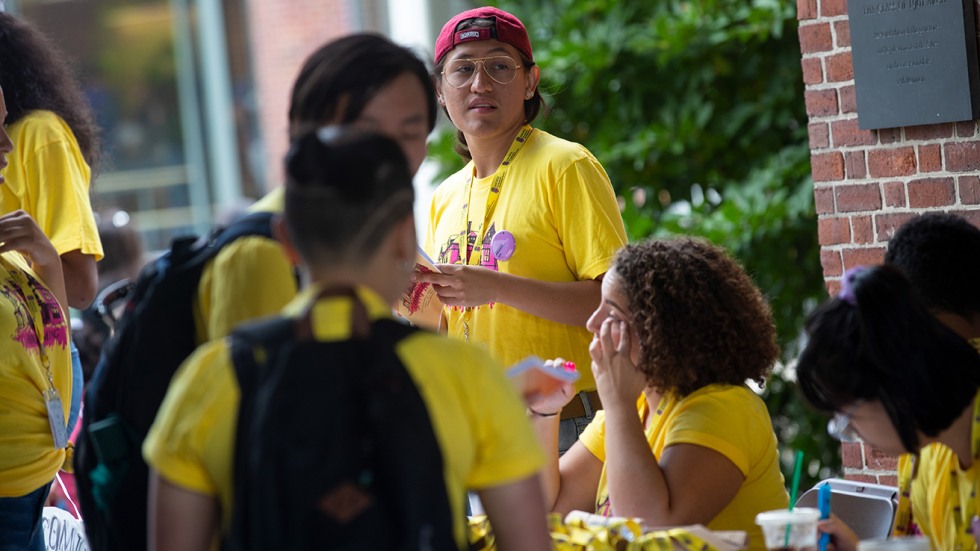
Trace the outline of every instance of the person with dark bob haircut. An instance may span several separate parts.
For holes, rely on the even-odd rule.
[[[621,249],[602,283],[602,301],[587,323],[594,336],[590,349],[592,369],[604,408],[560,461],[553,451],[558,429],[555,413],[571,394],[570,386],[530,401],[533,422],[546,451],[551,450],[551,468],[546,468],[546,502],[554,511],[589,510],[605,516],[639,517],[652,526],[703,524],[718,530],[749,531],[752,549],[764,549],[762,534],[753,521],[758,512],[786,507],[789,501],[779,466],[777,442],[764,401],[745,384],[751,378],[762,385],[779,355],[770,308],[748,274],[725,250],[702,239],[683,237],[639,242]]]
[[[819,307],[806,321],[807,343],[797,363],[798,384],[805,398],[817,409],[836,414],[827,429],[844,442],[859,438],[891,456],[908,453],[920,455],[911,498],[912,513],[922,532],[930,538],[935,549],[976,549],[972,526],[980,501],[976,488],[980,478],[977,466],[980,450],[980,356],[970,344],[934,317],[906,277],[895,266],[855,267],[845,273],[839,295]],[[857,539],[832,524],[821,528],[832,534],[837,549],[853,549]]]
[[[356,313],[361,312],[369,333],[394,322],[391,308],[409,283],[417,248],[413,211],[412,175],[397,144],[384,136],[336,127],[326,127],[295,140],[286,161],[287,179],[284,216],[276,228],[285,249],[300,259],[305,289],[280,315],[297,321],[309,311],[310,335],[322,342],[364,339]],[[400,419],[385,419],[391,429],[411,435],[418,446],[434,445],[440,455],[445,488],[430,488],[432,492],[445,492],[445,523],[433,522],[419,534],[397,532],[373,535],[392,538],[390,549],[466,549],[464,494],[469,488],[478,492],[494,528],[499,549],[550,549],[538,472],[543,458],[520,401],[500,366],[478,348],[419,329],[395,342],[380,340],[378,346],[390,346],[421,395],[427,416],[409,418],[431,420],[431,429]],[[172,384],[144,449],[151,458],[175,457],[176,465],[154,462],[160,473],[151,477],[151,550],[206,551],[219,531],[220,518],[237,514],[196,488],[204,480],[216,480],[228,485],[235,454],[252,451],[248,446],[225,444],[218,453],[210,443],[202,453],[197,447],[210,438],[230,441],[237,430],[239,403],[258,398],[242,396],[231,359],[229,338],[202,345],[184,364]],[[321,370],[305,394],[289,398],[310,402],[324,396],[323,380],[346,380],[336,372],[366,369],[374,356],[368,353],[360,364],[327,362],[311,366],[282,362],[277,352],[300,346],[292,342],[264,352],[263,368]],[[269,531],[287,531],[282,540],[298,543],[298,549],[322,549],[322,526],[337,524],[323,506],[298,516],[308,520],[269,525]],[[297,502],[296,481],[270,478],[246,484],[268,483],[281,490],[281,500]],[[185,473],[200,461],[204,463],[203,473],[185,479],[198,481],[184,486],[171,482],[167,473]],[[309,480],[318,504],[336,489],[320,481]],[[358,482],[365,495],[384,498],[384,483]],[[437,519],[438,510],[419,511],[423,519]],[[378,449],[375,454],[410,453],[406,450]],[[380,462],[375,478],[383,481],[387,472]],[[353,516],[342,523],[355,525],[363,517]],[[240,488],[223,487],[219,493],[223,496]],[[436,439],[422,438],[430,429]],[[333,453],[359,453],[341,449]],[[446,531],[431,528],[446,525]]]
[[[31,24],[6,13],[0,13],[0,83],[6,99],[7,115],[3,122],[15,146],[2,173],[5,182],[0,187],[0,213],[10,213],[21,210],[32,218],[54,246],[61,260],[68,306],[83,309],[90,305],[98,289],[97,261],[104,256],[89,195],[93,170],[97,170],[100,157],[100,133],[71,68],[63,54],[47,37]],[[83,391],[83,371],[79,353],[73,341],[70,345],[72,361],[72,379],[68,433],[72,433],[78,419]]]
[[[410,50],[379,34],[359,33],[342,37],[323,44],[306,58],[292,87],[289,111],[289,135],[294,139],[325,124],[342,124],[376,131],[396,141],[403,149],[413,174],[418,170],[427,152],[426,140],[435,125],[436,110],[433,85],[424,62]],[[278,241],[261,236],[246,236],[225,247],[205,268],[200,281],[195,311],[199,343],[223,337],[238,323],[279,312],[297,293],[293,259],[288,259]],[[283,187],[277,187],[250,207],[251,212],[283,212]]]

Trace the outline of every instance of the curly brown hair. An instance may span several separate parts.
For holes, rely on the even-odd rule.
[[[668,239],[649,240],[626,246],[616,256],[614,266],[632,311],[632,325],[639,337],[641,358],[639,367],[645,374],[650,385],[662,391],[674,391],[684,396],[710,384],[742,385],[748,378],[763,384],[779,354],[775,329],[768,304],[746,271],[726,250],[702,239],[680,237]]]
[[[75,76],[73,68],[61,50],[44,34],[32,24],[6,13],[0,13],[0,86],[3,90],[8,114],[3,124],[10,125],[18,121],[32,111],[43,110],[54,112],[66,122],[75,137],[84,158],[92,170],[93,175],[98,171],[101,154],[100,130]]]

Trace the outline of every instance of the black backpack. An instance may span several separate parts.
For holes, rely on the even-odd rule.
[[[354,298],[352,339],[326,343],[313,338],[309,314],[296,319],[274,318],[239,327],[232,335],[232,357],[241,392],[234,461],[234,501],[231,530],[224,546],[232,551],[261,550],[457,550],[440,449],[423,398],[394,351],[398,342],[417,330],[388,318],[369,323],[364,307],[350,290],[334,293]],[[255,351],[261,349],[263,361],[256,361]]]
[[[142,457],[141,446],[154,420],[172,377],[184,359],[194,351],[197,345],[193,306],[204,266],[226,245],[243,236],[257,235],[271,237],[271,213],[253,213],[204,239],[189,236],[174,239],[170,250],[142,270],[127,298],[124,311],[115,327],[115,333],[107,343],[91,380],[86,388],[82,426],[76,445],[75,468],[77,491],[90,547],[94,550],[133,551],[146,548],[148,468]]]

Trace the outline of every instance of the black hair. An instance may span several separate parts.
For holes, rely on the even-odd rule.
[[[525,123],[530,124],[543,112],[547,113],[549,109],[537,86],[531,98],[524,100]],[[491,18],[469,18],[461,21],[455,28],[455,32],[471,28],[480,28],[491,27],[495,25],[495,20]],[[456,129],[454,151],[466,161],[473,159],[462,130]],[[433,76],[436,79],[442,80],[442,73],[448,53],[436,64]],[[522,52],[518,51],[522,66],[529,71],[536,63],[529,58]],[[443,112],[449,117],[448,109],[443,105]]]
[[[95,175],[101,156],[100,130],[71,67],[62,52],[41,32],[30,24],[7,13],[0,13],[0,83],[8,112],[3,124],[8,125],[14,124],[32,111],[41,110],[51,111],[65,121],[77,141],[83,157]]]
[[[414,198],[412,176],[401,148],[392,140],[376,133],[331,126],[304,135],[294,142],[286,158],[285,220],[288,233],[304,260],[311,264],[359,263],[371,257],[386,234],[396,224],[412,213]]]
[[[957,314],[969,319],[980,314],[980,229],[961,217],[945,213],[928,213],[906,222],[889,241],[884,262],[897,266],[903,271],[931,310]]]
[[[428,130],[434,129],[436,116],[435,88],[425,63],[409,49],[398,45],[379,34],[359,33],[346,36],[323,45],[307,58],[293,86],[289,111],[290,136],[294,139],[334,119],[339,115],[339,123],[346,124],[356,120],[377,92],[393,80],[405,73],[415,74],[423,88],[427,102]]]
[[[848,299],[836,297],[817,308],[806,322],[807,343],[799,358],[796,369],[799,387],[805,399],[818,409],[825,411],[841,411],[847,406],[863,401],[880,401],[907,451],[914,453],[920,448],[917,430],[930,437],[949,427],[974,398],[980,385],[980,356],[974,348],[931,315],[904,275],[895,267],[884,265],[867,269],[856,276]]]

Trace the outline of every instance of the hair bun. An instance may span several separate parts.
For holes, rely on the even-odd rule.
[[[331,188],[337,190],[343,199],[358,202],[368,200],[381,182],[396,179],[404,180],[411,188],[411,177],[403,151],[394,141],[377,133],[343,126],[324,126],[314,131],[306,133],[293,143],[286,159],[286,169],[289,183],[300,188]]]

